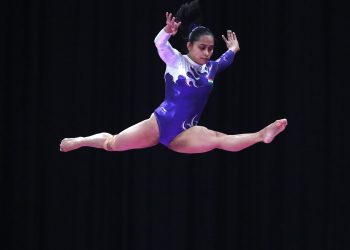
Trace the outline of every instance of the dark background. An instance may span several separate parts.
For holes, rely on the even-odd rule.
[[[85,136],[100,132],[116,133],[148,117],[163,99],[165,66],[158,55],[152,40],[165,25],[165,11],[175,12],[183,1],[70,0],[52,1],[9,1],[2,1],[1,76],[0,213],[1,249],[123,249],[177,250],[238,249],[294,250],[324,249],[337,250],[350,248],[349,149],[349,108],[349,26],[345,2],[327,0],[321,1],[300,0],[248,1],[243,0],[201,1],[205,23],[217,36],[215,58],[226,50],[220,35],[230,28],[237,33],[241,49],[232,66],[215,78],[215,87],[201,120],[201,126],[231,134],[257,131],[276,119],[286,117],[289,122],[287,129],[269,145],[259,144],[238,153],[215,150],[205,154],[190,155],[174,153],[161,145],[152,148],[125,152],[109,152],[88,148],[66,153],[59,152],[59,143],[63,137]],[[174,47],[181,49],[182,42],[177,36],[170,40]]]

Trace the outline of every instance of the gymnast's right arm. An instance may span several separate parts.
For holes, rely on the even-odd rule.
[[[172,48],[172,47],[168,41],[171,36],[176,34],[181,23],[182,22],[177,22],[175,21],[175,17],[173,17],[171,13],[166,12],[166,26],[159,32],[154,41],[158,51],[158,53],[162,60],[169,66],[175,66],[177,59],[182,55],[176,49]]]
[[[163,28],[158,34],[155,39],[154,42],[156,47],[158,51],[158,53],[161,58],[167,65],[171,66],[175,64],[180,55],[179,51],[178,51],[172,47],[170,43],[168,41],[171,35],[171,33],[167,33]]]

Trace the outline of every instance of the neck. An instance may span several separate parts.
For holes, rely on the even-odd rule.
[[[196,62],[195,61],[191,56],[189,53],[185,56],[188,56],[190,60],[191,58],[192,62],[194,62],[196,65],[201,66],[203,65]]]

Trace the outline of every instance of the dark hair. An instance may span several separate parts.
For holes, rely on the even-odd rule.
[[[199,4],[199,0],[194,0],[194,1],[187,3],[182,4],[178,10],[176,14],[176,21],[181,21],[181,24],[179,28],[179,32],[182,37],[187,41],[192,42],[198,41],[202,35],[210,35],[214,37],[213,33],[206,27],[202,26],[201,23],[202,23],[201,12]]]

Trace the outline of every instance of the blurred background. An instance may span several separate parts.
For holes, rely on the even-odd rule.
[[[348,10],[341,1],[281,0],[262,1],[226,0],[215,1],[201,0],[204,23],[216,36],[214,59],[227,50],[221,36],[228,28],[236,32],[242,50],[236,55],[233,65],[216,77],[214,88],[200,122],[204,127],[230,134],[255,132],[279,118],[288,118],[288,128],[270,144],[259,144],[237,153],[216,150],[203,154],[181,154],[173,152],[161,145],[152,148],[122,152],[109,152],[88,148],[66,153],[59,152],[59,142],[66,137],[85,136],[101,132],[116,133],[148,117],[163,100],[165,64],[159,59],[153,40],[165,24],[165,11],[175,12],[184,1],[66,0],[57,1],[29,0],[2,1],[1,77],[0,92],[0,228],[3,239],[0,244],[2,250],[33,249],[122,249],[164,249],[175,250],[248,249],[285,250],[316,249],[343,250],[350,248],[349,149],[349,34]],[[175,36],[170,41],[173,46],[183,52],[184,41]]]

